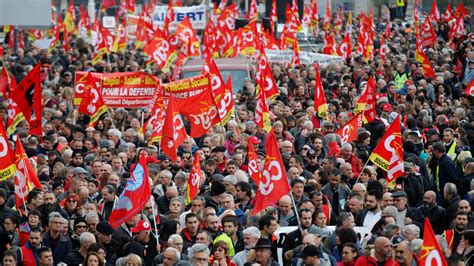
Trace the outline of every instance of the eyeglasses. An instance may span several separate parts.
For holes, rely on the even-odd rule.
[[[85,228],[86,228],[86,225],[76,225],[76,229]]]
[[[208,258],[198,258],[194,257],[194,261],[201,262],[207,262],[208,260]]]
[[[69,200],[68,203],[77,203],[77,201],[75,200]]]

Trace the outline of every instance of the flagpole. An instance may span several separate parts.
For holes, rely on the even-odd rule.
[[[362,169],[359,174],[358,178],[356,180],[355,184],[358,183],[358,182],[363,171],[362,171],[367,165],[370,160],[368,158],[367,160],[363,167],[362,168]]]
[[[155,230],[155,235],[157,242],[158,245],[159,243],[159,237],[157,227],[156,220],[156,216],[155,212],[154,203],[152,200],[152,196],[150,196],[150,201],[152,209],[154,226]]]
[[[111,122],[113,127],[117,129],[115,125],[112,117],[110,113],[108,108],[106,108],[107,110],[107,114],[109,115],[110,119]]]
[[[292,200],[295,211],[296,217],[298,222],[298,226],[300,226],[301,222],[300,224],[300,220],[298,210],[296,206],[295,200],[293,196],[293,193],[291,192],[289,193]]]

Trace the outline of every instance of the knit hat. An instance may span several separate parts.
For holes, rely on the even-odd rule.
[[[213,182],[211,188],[211,196],[217,196],[223,194],[225,192],[226,192],[225,186],[222,183],[218,182]]]

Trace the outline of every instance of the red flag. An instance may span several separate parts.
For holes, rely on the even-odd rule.
[[[426,55],[423,51],[423,48],[420,40],[417,38],[416,48],[415,53],[415,58],[422,66],[423,75],[426,77],[431,77],[435,79],[436,75],[432,66],[431,63]]]
[[[110,215],[109,222],[113,228],[116,228],[130,219],[135,215],[141,211],[150,198],[151,194],[151,187],[148,175],[148,171],[146,163],[146,157],[145,153],[142,153],[137,164],[131,173],[131,178],[128,179],[127,183],[116,204],[114,209]]]
[[[169,35],[169,24],[175,20],[175,16],[174,9],[172,6],[168,6],[168,8],[165,19],[163,27],[163,31],[166,37],[167,36]]]
[[[154,95],[155,102],[150,103],[151,108],[150,117],[143,125],[141,130],[144,134],[148,129],[149,126],[153,134],[150,137],[149,143],[157,142],[161,141],[162,136],[163,124],[164,118],[166,114],[163,102],[162,90],[159,90],[155,96]]]
[[[85,114],[90,116],[89,126],[94,127],[97,123],[101,115],[107,112],[107,108],[105,103],[100,92],[97,87],[95,82],[90,72],[85,76],[85,81],[77,81],[80,83],[84,82],[85,86],[84,92],[86,92],[79,106],[78,111],[80,113]]]
[[[247,19],[248,17],[249,22],[256,21],[258,20],[258,14],[257,5],[257,1],[255,0],[251,0]]]
[[[375,105],[374,95],[375,91],[375,81],[371,76],[367,82],[367,83],[366,87],[360,96],[357,102],[356,106],[354,110],[354,114],[358,114],[362,112],[364,112],[364,118],[363,116],[364,123],[367,123],[372,121],[375,117],[374,115]]]
[[[387,14],[386,23],[385,38],[390,39],[391,37],[391,27],[390,16],[391,15]]]
[[[450,29],[448,33],[449,40],[452,41],[456,38],[459,38],[465,35],[464,20],[462,16],[460,15],[456,15],[454,18],[454,23]]]
[[[324,46],[322,52],[325,54],[330,55],[334,55],[336,52],[335,41],[334,32],[326,31],[324,33]]]
[[[162,37],[156,36],[153,39],[148,41],[142,50],[147,54],[148,54],[157,65],[159,69],[161,69],[163,73],[168,73],[170,69],[171,62],[176,58],[176,52],[174,52],[170,49],[170,45],[168,41]],[[159,32],[158,30],[154,33]]]
[[[104,11],[110,7],[111,7],[115,5],[115,0],[102,0],[101,3],[101,7],[102,11]]]
[[[33,188],[41,189],[41,185],[39,180],[36,174],[36,172],[26,154],[20,140],[16,140],[16,160],[15,164],[17,169],[17,171],[14,177],[16,200],[16,209],[22,212],[23,209],[21,207],[25,205],[28,194]]]
[[[437,36],[432,25],[431,20],[429,16],[427,16],[421,26],[420,33],[421,40],[423,47],[429,47],[433,46],[437,41],[436,38]]]
[[[455,17],[458,15],[458,14],[462,16],[462,18],[468,17],[469,15],[467,11],[462,3],[463,2],[459,2],[459,3],[455,12],[454,18]]]
[[[266,155],[262,177],[258,185],[258,189],[255,198],[255,204],[251,214],[256,214],[278,201],[281,197],[290,193],[290,189],[284,166],[282,160],[275,135],[272,129],[267,136],[265,141],[266,151]]]
[[[15,155],[13,151],[11,149],[8,140],[8,138],[5,132],[5,128],[3,123],[3,119],[0,119],[0,158],[2,158],[0,161],[0,181],[5,180],[11,177],[16,172],[15,159]]]
[[[445,22],[449,22],[454,18],[452,9],[450,3],[448,3],[444,16],[443,21]]]
[[[355,116],[351,119],[343,126],[336,131],[335,134],[339,135],[341,138],[341,142],[352,142],[357,140],[357,133],[358,129],[362,126],[362,113],[359,113],[359,114]]]
[[[428,218],[425,218],[423,234],[423,238],[422,253],[420,259],[420,264],[422,265],[445,266],[449,265],[448,264],[441,248],[440,247],[438,242],[436,238],[430,222]]]
[[[276,0],[272,0],[271,11],[270,16],[271,32],[274,32],[275,30],[275,26],[278,21],[277,12],[276,4]]]
[[[160,145],[163,151],[171,160],[171,161],[176,162],[177,158],[177,150],[183,141],[188,138],[188,136],[184,127],[184,124],[180,114],[173,97],[171,93],[168,100],[168,107],[167,105],[166,115],[164,119],[162,134],[162,139]]]
[[[314,102],[314,109],[320,118],[326,119],[328,115],[328,108],[326,100],[325,92],[321,82],[319,66],[318,64],[314,64],[315,70],[315,81]]]
[[[199,192],[199,188],[203,177],[199,159],[199,156],[197,152],[194,154],[193,167],[191,170],[188,181],[187,188],[187,193],[186,204],[189,204]]]
[[[269,132],[271,129],[271,124],[267,100],[265,94],[262,90],[259,90],[258,93],[254,120],[257,126],[264,129],[265,131]]]
[[[255,78],[256,78],[257,90],[263,89],[267,99],[272,99],[278,96],[279,94],[278,88],[273,76],[264,50],[262,49],[259,56],[258,64],[256,73]]]
[[[437,4],[436,0],[433,0],[430,13],[429,17],[430,16],[432,20],[434,20],[438,22],[440,21],[440,14]]]
[[[176,34],[181,42],[184,43],[181,50],[186,52],[188,56],[197,56],[200,54],[199,47],[199,40],[197,37],[195,30],[194,30],[190,21],[188,17],[186,16],[180,23],[176,31]]]
[[[465,90],[465,93],[470,96],[474,96],[474,79],[471,79],[470,83],[467,86]]]
[[[16,130],[18,124],[25,119],[25,117],[18,105],[15,103],[11,97],[12,93],[11,92],[17,85],[14,76],[11,77],[11,82],[10,89],[7,95],[6,100],[8,104],[8,110],[7,115],[8,117],[6,130],[7,136],[11,136]]]
[[[43,132],[42,131],[42,87],[40,77],[40,63],[38,63],[18,85],[12,93],[12,99],[17,103],[19,107],[22,111],[29,124],[30,128],[30,134],[34,135],[35,134],[41,136]]]
[[[128,12],[133,13],[135,12],[135,0],[126,0],[126,8]]]
[[[9,76],[7,71],[5,65],[3,65],[2,70],[2,72],[0,76],[0,92],[4,97],[6,94],[9,89]]]
[[[348,59],[349,59],[352,52],[352,47],[350,35],[351,34],[347,33],[346,34],[344,38],[337,49],[337,54],[347,60]]]
[[[387,172],[387,181],[390,182],[394,181],[404,173],[403,158],[403,150],[401,134],[401,125],[400,114],[397,117],[387,129],[385,133],[373,151],[369,158],[370,162],[371,161],[382,169]]]
[[[323,21],[323,28],[324,30],[328,30],[330,28],[331,24],[332,16],[331,12],[331,8],[329,0],[327,0],[326,3],[326,14]]]
[[[255,184],[259,184],[261,179],[261,173],[258,162],[258,157],[256,153],[255,152],[253,144],[249,140],[248,145],[248,168],[249,176],[251,177]]]
[[[387,50],[388,52],[388,48],[386,44],[385,43],[385,36],[382,35],[380,47],[379,51],[380,57],[383,60],[381,61],[385,61]]]
[[[443,235],[445,238],[448,244],[450,250],[452,250],[454,243],[454,230],[452,229],[447,229],[449,230],[444,230]]]

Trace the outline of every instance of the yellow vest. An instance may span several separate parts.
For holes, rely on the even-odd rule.
[[[404,0],[397,0],[396,3],[397,7],[404,7],[405,5],[405,4]]]

